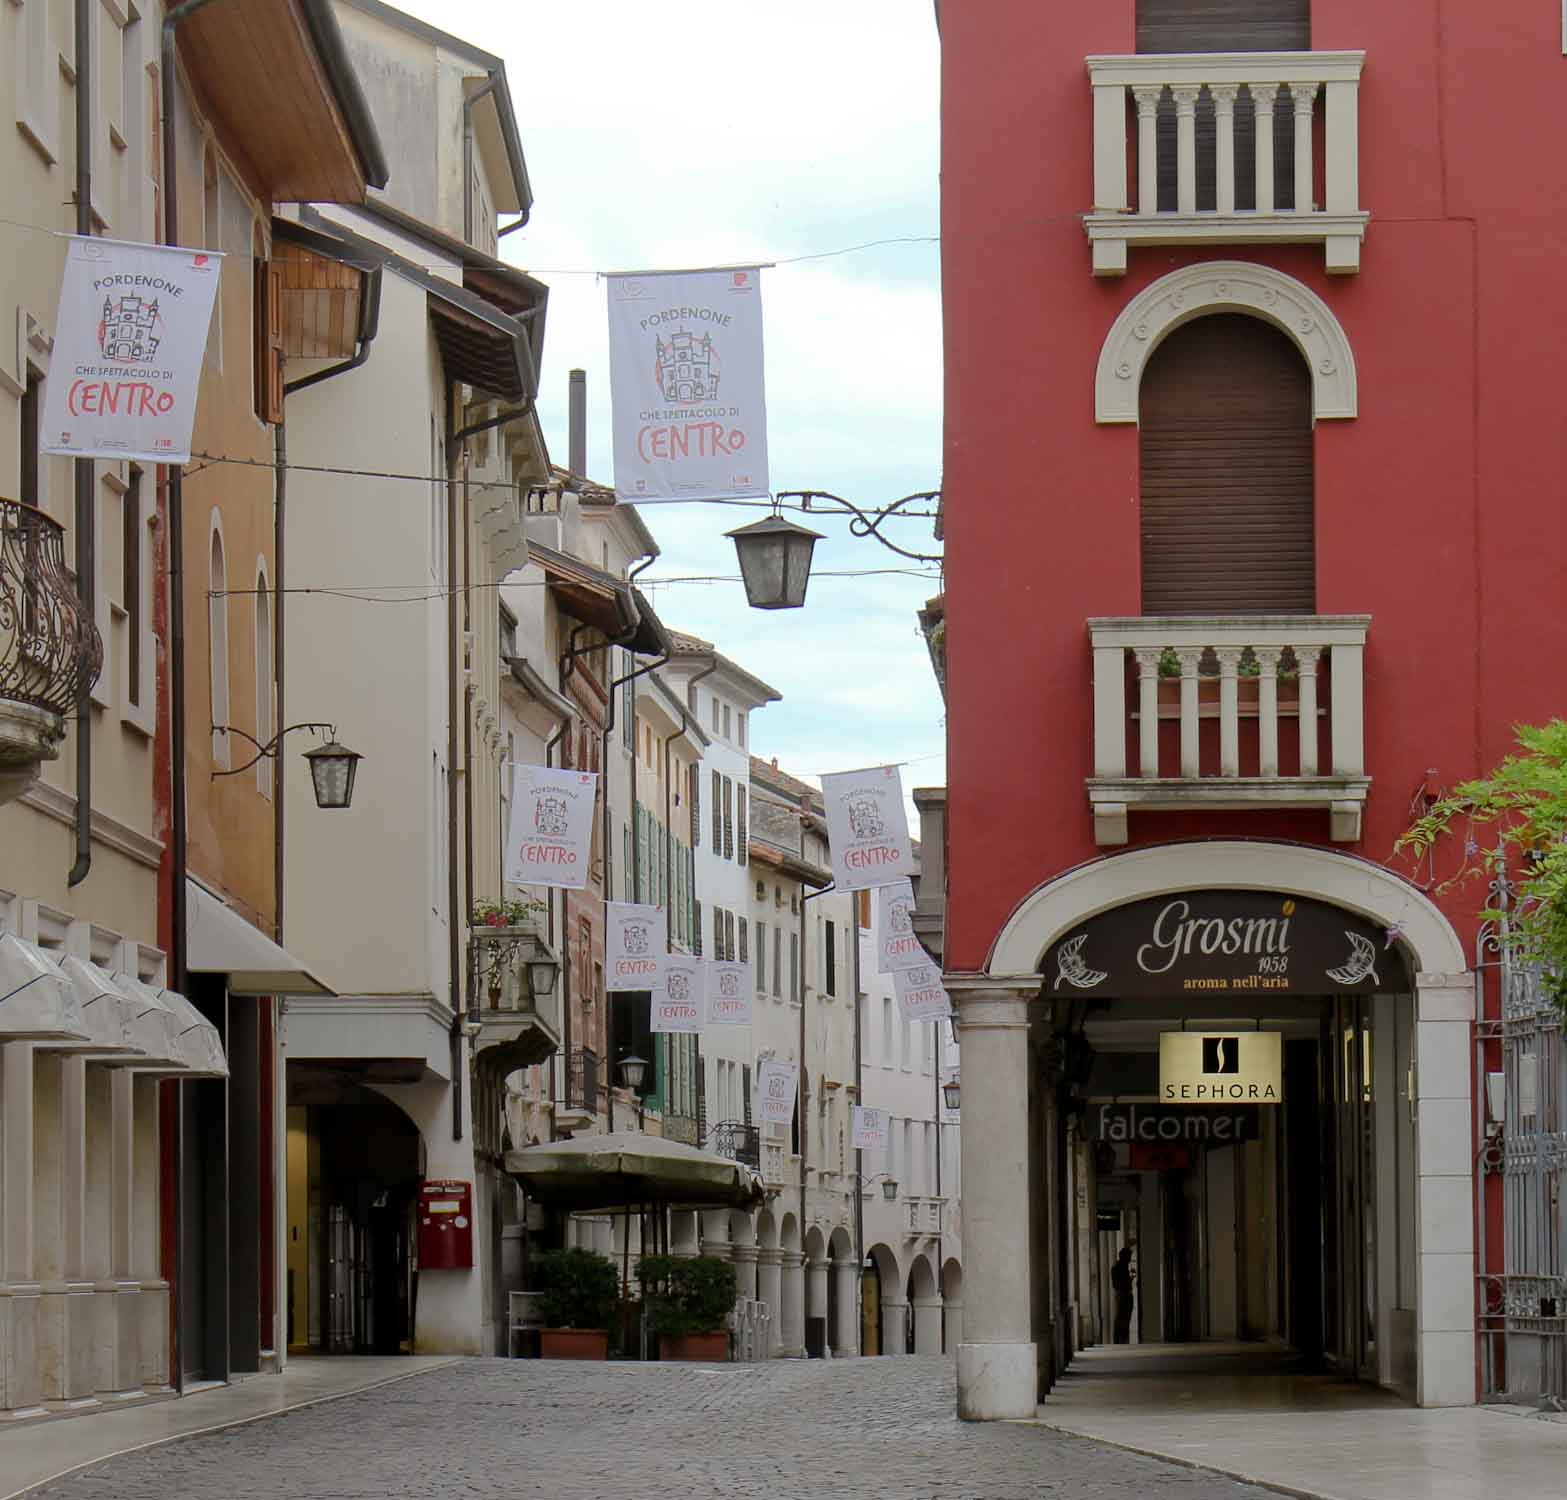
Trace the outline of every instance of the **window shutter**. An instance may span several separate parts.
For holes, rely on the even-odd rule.
[[[781,956],[782,952],[782,928],[775,926],[773,930],[773,950],[772,954],[773,966],[772,992],[775,998],[781,998],[783,977]]]
[[[701,846],[700,800],[701,790],[701,780],[700,773],[694,770],[690,778],[689,797],[690,842],[693,851]]]
[[[1148,359],[1140,399],[1142,614],[1311,613],[1315,607],[1312,399],[1311,374],[1291,339],[1265,322],[1244,315],[1216,314],[1195,319],[1172,333]]]
[[[736,960],[737,951],[736,924],[735,915],[731,912],[724,912],[725,944],[725,960],[732,962]]]
[[[836,996],[836,927],[832,921],[826,921],[825,926],[824,965],[824,986],[827,996]]]
[[[264,422],[275,424],[282,420],[283,398],[282,270],[265,260],[257,260],[253,265],[254,315],[253,321],[254,393],[256,414]]]
[[[696,1059],[696,1112],[699,1142],[706,1144],[708,1132],[708,1118],[705,1058],[699,1046]]]
[[[799,937],[797,933],[790,933],[790,956],[789,993],[791,1000],[798,1000],[802,998],[799,984]]]
[[[752,1070],[750,1064],[742,1064],[743,1123],[749,1127],[752,1123],[753,1117],[751,1083]]]
[[[726,859],[733,859],[735,851],[734,842],[733,803],[733,783],[726,776],[723,780],[723,854]]]
[[[740,865],[744,866],[748,864],[747,789],[742,785],[736,788],[737,826],[737,858]]]
[[[738,922],[738,963],[749,963],[749,921],[742,916]]]
[[[715,854],[722,855],[723,830],[721,806],[723,778],[719,772],[714,769],[711,782],[712,792],[712,847]]]
[[[696,956],[702,956],[703,952],[702,903],[698,900],[693,900],[693,951]]]
[[[724,943],[724,915],[722,910],[715,906],[713,910],[713,955],[717,960],[722,961],[726,958]]]
[[[763,995],[766,991],[767,930],[764,923],[756,921],[756,990],[758,995]]]

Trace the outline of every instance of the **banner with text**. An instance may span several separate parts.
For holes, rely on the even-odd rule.
[[[756,267],[706,271],[607,275],[615,487],[619,501],[637,503],[769,494],[760,277]]]
[[[787,1124],[793,1119],[797,1081],[796,1065],[767,1059],[759,1065],[757,1085],[757,1115],[763,1123]]]
[[[823,775],[821,779],[829,833],[830,857],[836,887],[843,892],[889,885],[910,876],[913,864],[899,769],[896,765]]]
[[[712,1025],[746,1025],[751,1023],[753,998],[752,970],[750,964],[728,961],[711,961],[708,967],[706,994],[706,1023]]]
[[[579,889],[586,887],[590,857],[597,773],[517,764],[513,768],[513,794],[504,873],[507,882]]]
[[[915,900],[911,882],[905,878],[879,889],[877,900],[876,936],[878,973],[887,974],[928,964],[931,959],[913,932],[912,919]]]
[[[39,442],[44,453],[181,464],[188,461],[200,378],[222,260],[220,253],[72,236],[68,245]]]
[[[667,954],[664,960],[664,990],[653,997],[651,1031],[658,1033],[695,1033],[701,1030],[704,1016],[707,973],[705,960],[696,956],[676,952]]]
[[[654,992],[655,1009],[664,989],[667,955],[667,918],[663,908],[655,905],[607,902],[606,907],[606,955],[605,987],[607,992],[650,990]]]
[[[882,1150],[887,1147],[889,1135],[889,1117],[887,1111],[879,1108],[857,1106],[853,1109],[852,1132],[852,1148],[858,1150]]]
[[[941,970],[935,965],[928,962],[920,967],[895,971],[893,975],[895,995],[903,1017],[910,1021],[930,1021],[939,1020],[952,1014],[950,1000],[942,984]]]

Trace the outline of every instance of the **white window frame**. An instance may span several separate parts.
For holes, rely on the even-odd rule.
[[[16,124],[23,135],[51,167],[58,161],[58,102],[59,54],[51,33],[50,18],[51,0],[10,0],[11,7],[21,13],[14,18],[14,33],[22,39],[14,60],[17,109]]]
[[[231,763],[230,736],[223,727],[231,723],[231,693],[229,613],[229,600],[227,592],[227,552],[220,511],[214,506],[209,527],[209,595],[208,599],[209,701],[211,713],[213,763],[217,768],[228,769]]]

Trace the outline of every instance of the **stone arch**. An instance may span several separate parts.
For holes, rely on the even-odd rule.
[[[778,1230],[776,1222],[770,1210],[764,1209],[758,1216],[755,1227],[755,1243],[762,1248],[777,1248],[779,1244]]]
[[[800,1250],[801,1246],[798,1220],[794,1214],[790,1212],[785,1214],[781,1223],[779,1242],[784,1250],[795,1251]]]
[[[960,1261],[953,1257],[946,1260],[942,1272],[942,1292],[948,1302],[961,1302],[963,1274]]]
[[[1262,264],[1230,261],[1208,261],[1186,266],[1156,280],[1132,299],[1113,322],[1101,350],[1095,380],[1095,418],[1098,423],[1138,423],[1141,379],[1149,357],[1168,334],[1194,318],[1221,312],[1243,313],[1274,324],[1294,342],[1311,373],[1315,420],[1353,418],[1358,414],[1357,373],[1350,339],[1328,305],[1302,282]]]
[[[936,1275],[930,1259],[925,1254],[915,1255],[911,1263],[908,1282],[911,1293],[918,1297],[934,1297],[937,1293]]]
[[[851,1237],[845,1228],[839,1226],[833,1230],[828,1243],[828,1249],[831,1259],[836,1262],[852,1259],[853,1249]]]
[[[987,975],[1037,981],[1045,951],[1071,926],[1108,909],[1153,896],[1201,888],[1290,892],[1336,905],[1398,932],[1400,940],[1412,955],[1411,972],[1457,975],[1467,972],[1468,963],[1461,940],[1444,914],[1416,887],[1385,866],[1360,857],[1308,845],[1243,839],[1148,846],[1086,863],[1036,888],[1015,907],[993,945],[986,967]]]
[[[826,1250],[826,1242],[821,1230],[818,1226],[812,1225],[807,1232],[804,1241],[804,1253],[808,1261],[817,1262],[825,1261],[827,1257]]]

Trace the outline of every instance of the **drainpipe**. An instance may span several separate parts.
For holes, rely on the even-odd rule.
[[[93,90],[91,24],[95,8],[94,0],[75,0],[75,38],[76,234],[84,237],[92,235],[91,195]],[[75,752],[75,862],[67,875],[68,886],[75,887],[87,877],[92,863],[91,829],[92,789],[92,684],[84,679],[78,686]],[[88,457],[73,460],[75,549],[78,600],[89,621],[95,618],[96,568],[95,462]]]
[[[453,383],[448,377],[445,382],[446,429],[447,551],[447,712],[448,716],[447,825],[449,932],[448,950],[450,1003],[453,1013],[450,1030],[452,1105],[452,1139],[463,1140],[463,1019],[465,1011],[461,967],[461,938],[462,916],[459,905],[457,772],[458,738],[458,696],[457,499],[456,467],[461,439],[457,433]]]
[[[464,239],[471,246],[474,242],[473,162],[474,147],[473,107],[481,99],[495,90],[499,82],[498,73],[490,72],[485,83],[471,94],[465,94],[463,109],[464,231]],[[527,220],[525,216],[509,228],[515,228]]]

